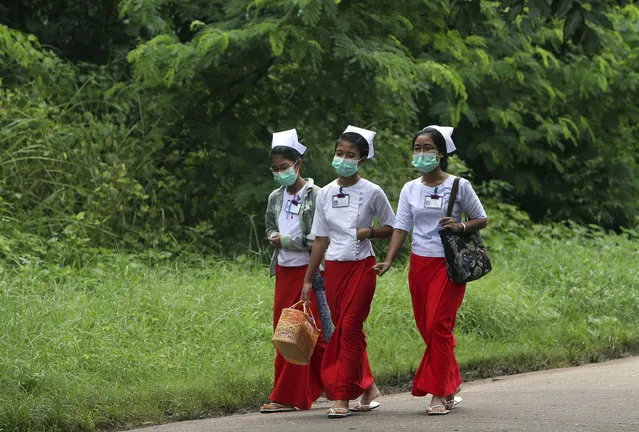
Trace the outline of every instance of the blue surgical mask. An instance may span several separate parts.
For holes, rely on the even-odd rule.
[[[423,173],[428,173],[433,171],[438,165],[437,154],[433,153],[426,153],[422,152],[413,155],[412,165],[416,168]]]
[[[332,165],[340,176],[345,177],[350,177],[357,173],[359,168],[358,160],[348,159],[336,156],[335,155],[333,160]]]
[[[298,175],[294,169],[295,163],[291,166],[283,171],[273,173],[274,178],[276,182],[283,186],[287,187],[293,185],[297,179]]]

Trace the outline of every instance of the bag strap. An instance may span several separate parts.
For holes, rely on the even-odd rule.
[[[446,214],[446,217],[451,217],[454,205],[457,195],[459,187],[460,178],[456,177],[453,184]]]

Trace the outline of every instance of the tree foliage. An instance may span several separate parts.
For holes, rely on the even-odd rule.
[[[639,112],[636,97],[639,80],[639,10],[633,2],[567,0],[489,1],[472,0],[383,2],[338,0],[247,0],[175,2],[163,0],[138,0],[52,3],[33,0],[14,0],[0,17],[0,120],[3,216],[32,222],[31,231],[49,235],[72,234],[105,242],[125,238],[129,244],[166,244],[193,239],[200,245],[245,246],[263,214],[265,198],[274,185],[267,170],[270,136],[273,131],[296,127],[309,149],[304,170],[322,185],[334,177],[329,162],[336,139],[348,123],[378,130],[376,157],[365,169],[368,177],[384,186],[394,201],[402,183],[415,174],[408,163],[412,133],[427,124],[453,124],[460,157],[479,183],[502,185],[503,201],[520,205],[536,220],[572,220],[615,228],[632,224],[639,205],[637,146]]]

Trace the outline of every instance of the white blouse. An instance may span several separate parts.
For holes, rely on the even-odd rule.
[[[291,201],[295,200],[301,203],[302,197],[306,196],[306,191],[307,183],[297,194],[291,195],[285,190],[282,202],[282,206],[278,218],[278,227],[280,234],[302,237],[302,232],[299,217],[299,212],[295,213],[291,211],[289,206]],[[278,249],[278,264],[283,267],[294,267],[307,265],[310,261],[310,253],[307,249],[302,251],[294,250]]]
[[[317,197],[314,219],[311,233],[316,236],[329,237],[329,246],[324,259],[334,261],[358,261],[374,255],[372,245],[369,239],[357,240],[356,232],[357,228],[363,228],[372,227],[375,216],[382,226],[392,226],[395,222],[395,216],[387,197],[379,186],[365,179],[361,179],[355,184],[348,187],[340,187],[336,180],[322,188]]]
[[[412,229],[412,252],[419,256],[430,257],[444,257],[444,251],[439,232],[442,228],[439,222],[440,219],[446,216],[450,194],[455,177],[451,175],[440,185],[436,187],[430,187],[423,184],[421,177],[406,183],[401,190],[398,207],[396,221],[393,227],[408,232]],[[462,212],[466,213],[469,219],[486,219],[487,216],[480,201],[468,180],[461,178],[457,195],[451,216],[456,223],[461,221]],[[441,203],[436,208],[428,205],[427,199],[434,195],[442,196]]]

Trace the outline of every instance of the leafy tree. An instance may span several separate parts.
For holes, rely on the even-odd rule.
[[[0,6],[0,23],[25,33],[36,35],[42,44],[62,57],[77,62],[88,62],[101,65],[122,57],[127,50],[134,47],[134,28],[119,19],[118,0],[94,0],[90,1],[72,0],[53,1],[31,0],[6,0]]]
[[[63,232],[104,242],[124,240],[130,245],[168,245],[191,239],[198,245],[224,244],[226,252],[245,248],[259,233],[266,194],[275,186],[267,170],[270,135],[275,131],[296,126],[310,151],[304,169],[322,185],[334,177],[329,163],[335,140],[348,123],[378,130],[376,158],[365,168],[367,176],[384,186],[394,201],[402,183],[415,174],[409,166],[409,142],[415,130],[432,123],[455,125],[460,157],[475,175],[474,183],[493,182],[484,189],[508,192],[502,199],[520,205],[536,219],[567,219],[613,227],[631,224],[637,209],[637,108],[638,8],[631,2],[530,0],[526,2],[449,1],[247,0],[175,2],[156,0],[101,1],[93,3],[13,0],[0,19],[20,32],[0,25],[1,96],[0,163],[4,170],[2,196],[6,215],[20,214],[20,220],[40,221],[29,228],[51,236]],[[28,150],[29,159],[15,158]]]
[[[394,132],[399,142],[380,142],[379,165],[391,170],[404,164],[397,155],[406,156],[406,152],[383,151],[406,147],[409,134],[423,124],[439,122],[459,125],[456,137],[461,140],[460,153],[483,181],[497,177],[515,185],[515,198],[536,217],[568,218],[614,226],[628,222],[636,207],[636,164],[626,151],[635,131],[629,118],[636,119],[636,107],[630,99],[636,87],[634,80],[621,79],[636,70],[636,34],[631,20],[637,10],[632,4],[621,10],[603,2],[530,2],[526,8],[514,8],[507,3],[465,2],[480,7],[470,27],[465,26],[460,2],[404,2],[400,3],[311,1],[233,2],[215,22],[194,24],[194,37],[186,43],[167,33],[139,46],[130,55],[135,74],[150,86],[163,86],[189,93],[188,119],[200,125],[206,122],[195,111],[211,116],[217,127],[211,131],[217,151],[223,147],[229,170],[236,170],[245,162],[258,167],[265,156],[258,151],[252,159],[247,150],[264,148],[271,131],[297,125],[307,137],[330,144],[345,124],[352,122]],[[265,191],[255,187],[250,175],[238,173],[234,183],[218,189],[220,199],[234,193],[239,207],[258,200]],[[387,172],[380,182],[395,189],[401,181]],[[598,182],[617,183],[619,197],[597,186]],[[592,31],[607,49],[594,55]],[[248,142],[236,147],[237,129],[244,129]],[[331,145],[313,147],[313,154],[329,154]],[[212,104],[207,90],[215,97],[215,108],[201,109]],[[573,13],[581,13],[585,19],[575,23]],[[548,198],[543,207],[538,206],[540,194]],[[625,106],[623,117],[617,115],[619,106]],[[331,173],[324,171],[321,180],[327,180]],[[212,148],[203,138],[199,145]],[[622,203],[619,196],[631,197]]]

